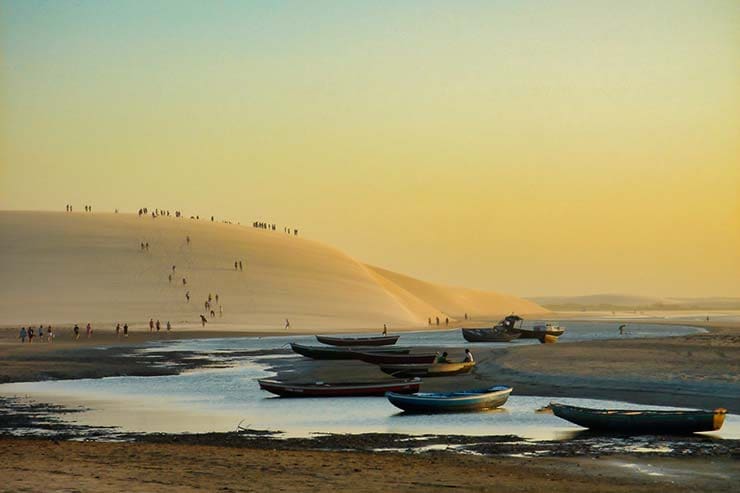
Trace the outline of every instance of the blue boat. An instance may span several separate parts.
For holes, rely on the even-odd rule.
[[[421,392],[407,395],[391,392],[385,393],[390,403],[406,412],[415,413],[443,413],[477,411],[499,407],[505,403],[513,389],[507,386],[496,386],[486,389],[470,390],[454,392],[430,393]]]

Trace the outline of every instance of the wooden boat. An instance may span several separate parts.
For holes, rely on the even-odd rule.
[[[520,331],[523,320],[521,317],[512,314],[506,317],[491,328],[480,328],[476,329],[470,328],[461,328],[463,336],[468,342],[510,342],[520,336]]]
[[[297,353],[310,358],[326,360],[341,360],[360,359],[360,355],[364,352],[375,351],[384,353],[407,354],[410,352],[410,348],[403,348],[399,347],[389,348],[365,347],[339,347],[311,346],[294,343],[290,343],[292,350]]]
[[[566,328],[548,323],[544,325],[536,325],[531,329],[522,329],[524,328],[511,329],[520,332],[520,339],[541,339],[545,335],[550,335],[556,337],[562,336]]]
[[[437,356],[435,353],[413,354],[397,354],[378,352],[360,352],[358,355],[359,359],[366,362],[376,364],[433,364]]]
[[[555,415],[580,426],[596,431],[632,434],[683,434],[717,430],[721,428],[727,411],[721,408],[713,410],[695,411],[669,410],[621,410],[585,408],[555,403],[551,403],[550,407]]]
[[[428,377],[451,376],[470,372],[475,365],[475,362],[462,362],[460,363],[444,363],[422,364],[386,364],[380,365],[380,370],[395,377],[419,377],[424,376]]]
[[[418,378],[403,380],[389,380],[370,382],[338,383],[312,382],[297,383],[283,382],[267,379],[262,379],[258,381],[261,389],[283,397],[339,397],[362,396],[383,396],[387,392],[402,394],[418,392],[421,382]]]
[[[540,342],[540,343],[547,344],[552,344],[557,342],[558,340],[558,336],[553,335],[549,334],[543,334],[538,338]]]
[[[510,342],[519,337],[519,333],[497,328],[482,328],[478,329],[468,328],[462,328],[461,330],[464,338],[469,342]]]
[[[459,412],[477,411],[499,407],[505,403],[512,391],[512,387],[502,386],[497,386],[485,389],[438,393],[415,393],[407,395],[391,392],[385,394],[391,404],[407,412],[420,413]]]
[[[321,343],[334,346],[383,346],[395,344],[399,338],[399,335],[389,336],[377,336],[352,338],[348,337],[343,337],[321,336],[317,335],[316,338]]]

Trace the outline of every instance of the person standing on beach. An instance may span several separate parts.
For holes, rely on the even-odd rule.
[[[174,274],[176,270],[176,266],[174,265],[172,265],[172,273]]]
[[[215,318],[215,313],[213,309],[210,310],[210,315],[212,319]]]
[[[125,323],[123,329],[123,334],[126,339],[128,336],[128,327],[127,323]]]
[[[78,324],[75,324],[75,325],[73,329],[75,340],[75,341],[79,340],[79,336],[80,330]]]
[[[223,315],[223,309],[222,305],[219,305],[219,317],[222,317]]]
[[[172,276],[170,273],[168,276],[168,281],[170,285],[172,282]]]
[[[172,331],[171,330],[171,325],[170,321],[167,321],[166,326],[167,333],[168,332]]]
[[[448,326],[449,324],[449,319],[447,316],[445,319],[445,326]]]
[[[242,271],[243,271],[243,265],[241,259],[239,262],[239,270]]]
[[[90,338],[92,334],[92,327],[90,323],[88,322],[86,326],[86,332],[87,338]]]
[[[152,318],[150,318],[149,325],[150,333],[153,332],[154,328],[154,322]]]
[[[185,295],[186,299],[186,302],[189,303],[190,299],[190,293],[188,290]]]
[[[440,320],[438,316],[436,316],[436,325],[439,326],[440,322]]]
[[[205,327],[207,320],[205,316],[201,314],[200,317],[202,325],[202,327]]]
[[[34,329],[30,327],[30,324],[29,327],[27,334],[28,334],[29,344],[33,342],[34,333]]]
[[[25,343],[26,337],[27,337],[27,333],[25,327],[20,328],[19,337],[21,341],[21,343]]]
[[[238,261],[235,261],[234,264],[234,268],[236,272],[238,269]]]
[[[43,342],[43,327],[44,326],[40,325],[38,331],[38,333],[39,341]]]
[[[215,298],[216,303],[218,304],[219,302],[219,297],[218,293],[216,293],[214,298]]]
[[[182,280],[182,284],[183,286],[187,285],[187,281],[185,277],[183,277]]]
[[[47,342],[49,343],[53,343],[54,339],[54,335],[52,327],[49,325],[47,328]]]
[[[156,332],[158,333],[160,332],[161,324],[160,326],[160,322],[158,319],[156,322]]]
[[[289,319],[286,318],[285,323],[285,330],[288,330],[290,328],[290,324]]]
[[[115,330],[116,334],[116,337],[119,338],[121,329],[120,323],[117,323],[116,326]]]
[[[432,322],[431,317],[429,317],[428,320],[428,326],[430,326],[431,328]]]
[[[385,324],[384,323],[383,328],[382,335],[385,336],[387,335],[387,325]]]

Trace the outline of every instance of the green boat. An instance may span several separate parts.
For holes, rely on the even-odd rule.
[[[727,410],[722,408],[711,410],[694,411],[690,410],[631,410],[597,409],[587,408],[555,403],[549,405],[554,415],[575,424],[595,431],[630,434],[685,434],[719,430],[723,424]]]

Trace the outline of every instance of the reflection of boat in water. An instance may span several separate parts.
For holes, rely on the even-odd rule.
[[[400,336],[396,335],[392,336],[382,336],[360,337],[355,338],[349,337],[343,337],[321,336],[317,335],[316,338],[321,343],[334,346],[381,346],[392,345],[396,343]]]
[[[586,408],[555,403],[551,403],[550,407],[555,415],[580,426],[596,431],[632,434],[683,434],[717,430],[721,428],[727,411],[721,408],[713,410],[698,411],[682,410],[619,410]]]
[[[326,359],[339,360],[359,359],[364,352],[369,352],[385,354],[391,353],[394,354],[409,354],[410,348],[395,347],[391,348],[365,347],[338,347],[316,346],[311,346],[294,343],[290,343],[292,350],[297,353],[310,358],[326,360]]]
[[[520,329],[523,319],[516,315],[509,315],[502,320],[492,328],[480,328],[476,329],[470,328],[461,328],[463,337],[470,342],[510,342],[520,336]]]
[[[477,411],[499,407],[507,401],[512,388],[505,386],[497,386],[486,389],[436,393],[415,393],[406,395],[390,392],[386,395],[391,404],[407,412],[428,413]]]
[[[384,364],[379,367],[384,372],[397,377],[419,377],[424,376],[428,377],[447,376],[451,376],[470,372],[475,365],[475,362],[463,362],[459,363],[445,363],[423,364]]]
[[[306,383],[292,383],[266,379],[259,380],[260,388],[283,397],[338,397],[361,396],[381,396],[388,392],[393,392],[401,394],[418,392],[421,382],[418,378],[404,380],[391,380],[371,382],[341,383],[312,382]]]

